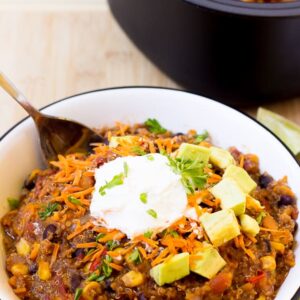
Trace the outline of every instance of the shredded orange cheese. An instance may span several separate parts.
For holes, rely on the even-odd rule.
[[[51,258],[50,266],[52,266],[56,260],[57,258],[58,253],[60,245],[59,244],[55,244],[54,247],[53,252]]]
[[[75,228],[74,232],[67,236],[67,239],[70,240],[72,239],[79,234],[85,230],[91,227],[92,225],[92,223],[90,222],[88,222],[83,225],[78,225],[76,229]]]

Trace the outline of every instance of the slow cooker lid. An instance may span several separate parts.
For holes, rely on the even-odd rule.
[[[290,2],[274,3],[254,3],[244,2],[241,0],[184,0],[190,3],[215,10],[234,14],[239,15],[245,15],[261,17],[293,17],[300,16],[300,0],[294,0]]]

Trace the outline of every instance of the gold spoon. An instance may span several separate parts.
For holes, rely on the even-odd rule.
[[[22,106],[33,119],[39,134],[40,143],[43,155],[47,162],[57,159],[58,154],[66,155],[67,154],[77,152],[88,152],[91,150],[90,145],[92,143],[106,143],[108,141],[91,129],[75,121],[65,119],[46,115],[40,112],[32,106],[26,98],[3,73],[0,72],[0,86],[13,98]]]

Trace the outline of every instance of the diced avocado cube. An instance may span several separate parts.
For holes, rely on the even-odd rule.
[[[254,190],[255,189],[257,185],[255,182],[243,168],[234,165],[230,165],[226,170],[223,176],[225,178],[230,178],[234,179],[245,193],[247,194]]]
[[[185,160],[189,160],[193,161],[197,160],[199,161],[203,161],[205,164],[208,163],[209,158],[210,154],[210,148],[205,147],[191,144],[186,143],[182,143],[179,148],[177,154],[176,158],[181,158]]]
[[[171,283],[182,278],[190,274],[189,265],[189,253],[185,252],[183,253],[177,254],[171,258],[171,259],[166,262],[164,262],[154,267],[150,270],[150,275],[155,281],[159,286],[161,286],[167,283]]]
[[[216,147],[211,147],[210,149],[211,151],[209,159],[212,164],[222,169],[226,169],[229,166],[235,163],[235,161],[229,151]]]
[[[109,147],[114,148],[115,148],[121,143],[119,142],[125,141],[123,142],[133,143],[136,138],[135,136],[113,136],[110,138]]]
[[[208,244],[207,244],[203,246],[203,248],[194,253],[190,257],[190,270],[200,275],[209,279],[210,279],[216,275],[226,264],[225,260],[221,257],[217,249],[215,249],[212,245]]]
[[[233,210],[229,209],[224,209],[210,214],[206,213],[201,216],[200,221],[204,229],[210,240],[215,247],[218,247],[239,235],[240,233],[239,225]]]
[[[244,213],[246,208],[246,195],[236,182],[236,181],[230,178],[223,178],[222,180],[210,189],[211,192],[215,197],[220,199],[221,203],[221,208],[224,209],[232,209],[236,215],[240,215]]]
[[[253,236],[255,236],[259,233],[260,229],[258,222],[253,218],[246,214],[242,214],[239,218],[240,218],[241,228],[242,231],[249,234]]]

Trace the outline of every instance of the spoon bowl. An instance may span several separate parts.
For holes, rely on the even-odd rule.
[[[0,72],[0,85],[13,99],[23,107],[34,120],[39,136],[40,145],[44,159],[48,162],[56,159],[59,154],[65,155],[70,153],[79,152],[90,152],[91,148],[91,143],[107,143],[107,141],[93,130],[83,124],[67,119],[50,116],[42,113],[35,109],[26,98],[4,74]]]

